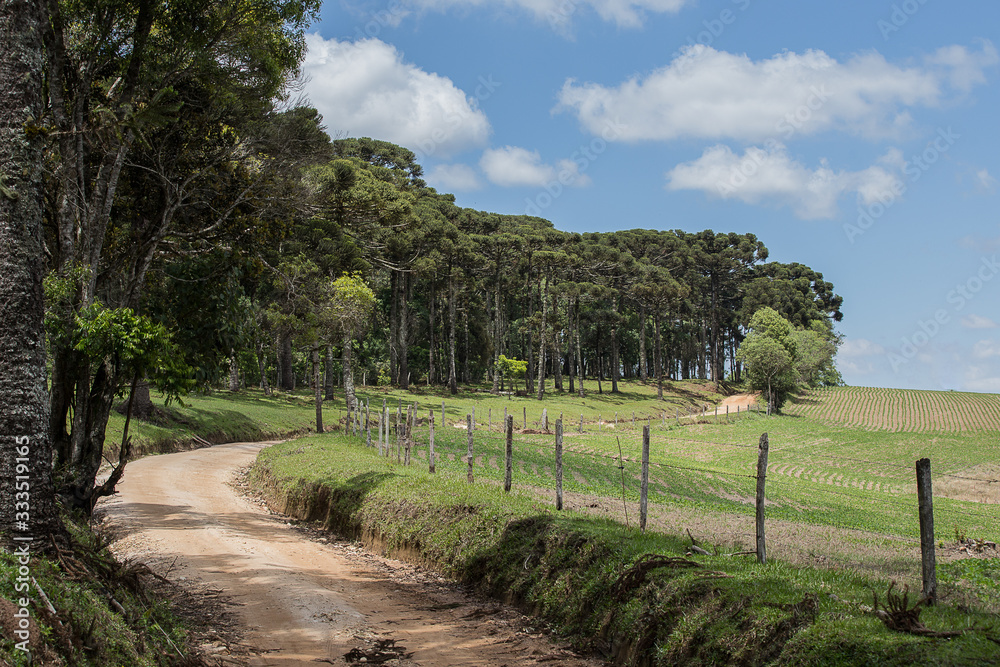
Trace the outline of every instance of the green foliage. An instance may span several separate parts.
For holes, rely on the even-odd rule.
[[[501,373],[502,377],[514,379],[519,379],[523,378],[527,370],[527,361],[513,358],[509,358],[502,354],[498,358],[496,365],[497,371]]]
[[[77,317],[77,329],[74,335],[74,348],[93,360],[105,360],[117,367],[124,378],[147,377],[171,399],[176,399],[187,393],[191,386],[190,369],[183,361],[166,328],[147,317],[137,315],[129,308],[109,309],[98,303],[81,312]],[[124,383],[117,388],[120,394],[127,387]]]

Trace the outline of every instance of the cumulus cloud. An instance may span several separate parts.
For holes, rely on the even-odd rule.
[[[434,167],[426,174],[425,179],[430,185],[443,192],[461,192],[477,190],[481,188],[482,184],[475,170],[465,164],[442,164]]]
[[[978,359],[987,359],[995,357],[1000,357],[1000,344],[992,340],[979,340],[973,347],[973,356]]]
[[[567,79],[558,96],[557,110],[572,111],[586,130],[596,135],[612,121],[625,125],[618,139],[626,141],[667,140],[690,137],[715,140],[730,139],[752,142],[771,137],[785,141],[794,136],[836,131],[875,137],[893,136],[911,124],[911,108],[935,107],[985,81],[984,70],[998,63],[996,48],[986,41],[977,52],[958,46],[939,50],[919,64],[904,66],[892,64],[875,51],[862,53],[841,62],[822,51],[784,52],[756,62],[744,54],[733,54],[702,45],[687,47],[668,65],[643,76],[635,76],[613,87]]]
[[[839,197],[854,192],[859,202],[867,206],[900,187],[898,177],[890,170],[877,164],[860,171],[834,171],[825,162],[816,168],[809,168],[790,157],[784,145],[775,142],[770,148],[750,147],[741,156],[725,145],[711,146],[697,159],[676,166],[666,174],[668,190],[697,190],[726,199],[735,199],[749,204],[770,203],[782,206],[790,206],[798,217],[805,219],[833,218],[836,214]]]
[[[998,324],[996,322],[989,318],[974,314],[968,316],[961,319],[961,323],[963,327],[973,329],[986,329],[997,328]]]
[[[624,28],[637,28],[644,24],[647,12],[654,13],[675,13],[685,5],[690,4],[691,0],[502,0],[498,2],[494,0],[413,0],[412,4],[417,7],[430,10],[441,11],[468,8],[483,8],[526,11],[537,20],[548,24],[557,31],[564,32],[582,7],[593,11],[603,20]]]
[[[554,182],[569,186],[583,187],[591,183],[590,178],[579,171],[579,166],[572,160],[561,160],[554,165],[543,163],[539,152],[510,145],[485,151],[480,161],[480,167],[492,183],[505,187],[526,186],[543,187]]]
[[[465,149],[486,144],[491,130],[489,122],[474,98],[469,97],[448,78],[424,71],[415,65],[404,61],[402,55],[392,46],[377,39],[368,39],[351,42],[328,41],[317,34],[308,34],[307,53],[303,66],[307,80],[305,93],[322,114],[331,134],[345,133],[350,136],[370,136],[400,144],[417,152],[419,156],[452,154]]]

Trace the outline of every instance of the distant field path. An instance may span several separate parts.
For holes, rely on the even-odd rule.
[[[807,391],[791,399],[783,409],[784,413],[844,426],[892,432],[909,432],[916,433],[939,432],[952,433],[1000,430],[1000,396],[995,394],[854,387],[835,387]]]

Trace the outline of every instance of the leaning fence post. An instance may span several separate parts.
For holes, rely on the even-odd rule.
[[[467,414],[467,447],[468,465],[467,480],[470,484],[474,482],[474,475],[473,470],[474,464],[473,423],[471,414]]]
[[[650,443],[650,434],[649,425],[643,426],[642,445],[641,483],[640,494],[640,528],[641,532],[645,532],[647,520],[648,500],[649,463]]]
[[[916,461],[918,506],[922,563],[922,596],[927,599],[927,604],[933,606],[936,602],[936,571],[933,518],[932,483],[930,461],[927,457]]]
[[[766,564],[766,554],[764,520],[765,498],[765,486],[768,451],[768,433],[763,433],[760,438],[759,445],[759,454],[757,468],[756,503],[756,549],[758,563]]]
[[[435,463],[434,422],[433,409],[429,410],[429,450],[428,454],[429,464],[429,473],[435,473]]]
[[[512,445],[513,435],[513,416],[506,416],[505,421],[506,440],[505,455],[505,475],[504,488],[505,492],[510,492],[512,481],[512,469],[513,449]]]
[[[556,445],[555,449],[556,455],[556,510],[562,510],[563,506],[563,490],[562,486],[563,476],[563,462],[562,458],[563,450],[563,426],[562,419],[556,420]]]

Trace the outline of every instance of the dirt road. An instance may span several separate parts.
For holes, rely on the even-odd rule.
[[[191,599],[209,600],[218,607],[219,618],[233,616],[239,641],[224,636],[205,645],[221,664],[267,665],[376,664],[407,666],[486,666],[556,664],[577,667],[596,667],[604,663],[577,656],[549,639],[544,628],[510,608],[469,595],[434,573],[368,553],[356,546],[293,524],[272,514],[239,491],[238,474],[252,462],[262,444],[233,444],[136,460],[129,464],[119,495],[100,507],[117,538],[111,548],[120,556],[137,558],[184,589]]]

